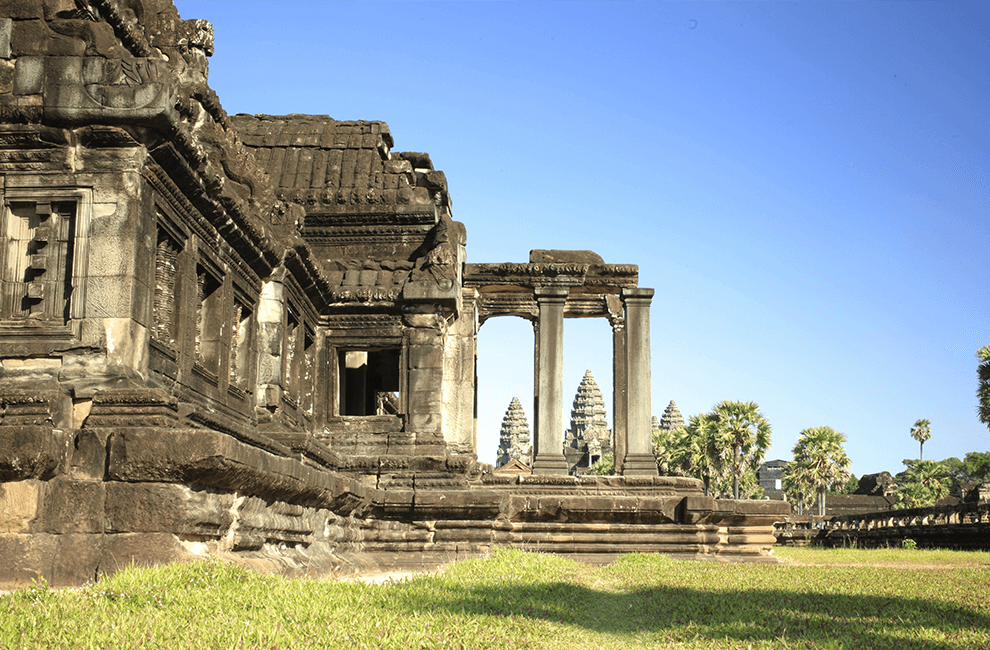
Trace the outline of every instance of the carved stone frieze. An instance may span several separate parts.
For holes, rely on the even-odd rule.
[[[501,263],[497,264],[465,264],[464,285],[475,288],[482,292],[502,286],[533,287],[551,285],[581,287],[583,291],[599,290],[603,292],[619,290],[623,288],[634,288],[638,283],[638,265],[594,265],[571,263]]]

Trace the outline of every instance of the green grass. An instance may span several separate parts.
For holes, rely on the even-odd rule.
[[[488,559],[459,562],[439,573],[392,584],[375,585],[262,575],[218,563],[183,564],[147,569],[129,568],[82,590],[49,590],[43,583],[0,597],[0,648],[483,648],[898,648],[963,649],[990,648],[990,570],[987,553],[940,554],[950,552],[779,549],[785,565],[682,562],[655,555],[627,555],[608,567],[593,567],[551,556],[499,549]],[[935,553],[923,562],[914,563],[914,555]]]

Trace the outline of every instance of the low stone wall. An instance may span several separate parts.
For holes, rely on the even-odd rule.
[[[773,542],[773,521],[786,516],[787,504],[764,501],[717,501],[702,495],[699,481],[684,478],[568,477],[507,477],[481,473],[471,480],[428,478],[416,488],[417,469],[466,468],[460,459],[410,459],[406,481],[387,474],[391,490],[368,486],[368,481],[331,469],[335,453],[313,442],[309,453],[300,453],[269,439],[248,440],[212,430],[151,427],[98,428],[60,431],[41,425],[4,425],[0,431],[0,583],[26,583],[41,576],[54,585],[80,585],[133,563],[151,564],[211,557],[230,559],[263,570],[297,575],[431,569],[454,560],[481,555],[498,545],[559,554],[602,563],[628,552],[661,552],[679,556],[724,559],[768,559]]]
[[[990,550],[990,503],[960,503],[954,505],[886,511],[835,517],[791,516],[776,523],[775,530],[777,543],[783,545],[800,545],[878,547],[901,546],[906,539],[912,539],[919,547],[970,550]]]

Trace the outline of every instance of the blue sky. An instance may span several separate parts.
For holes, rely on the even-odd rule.
[[[652,309],[652,405],[658,417],[672,398],[685,416],[705,412],[722,399],[756,401],[774,428],[769,458],[788,458],[802,428],[828,425],[846,434],[854,474],[902,470],[901,460],[919,455],[909,430],[919,417],[933,422],[924,457],[937,459],[990,449],[988,429],[976,419],[976,349],[990,342],[990,40],[990,12],[978,3],[336,2],[177,1],[182,18],[206,18],[217,30],[210,80],[228,113],[312,113],[389,122],[398,151],[427,151],[449,180],[456,219],[467,225],[470,262],[527,261],[530,248],[593,249],[608,262],[640,264],[640,285],[657,289]],[[532,330],[524,320],[493,319],[479,333],[479,459],[493,462],[501,419],[513,396],[519,396],[532,423]],[[604,320],[568,320],[565,326],[565,394],[571,397],[586,369],[591,369],[611,404],[611,333]]]

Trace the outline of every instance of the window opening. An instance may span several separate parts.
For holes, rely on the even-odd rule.
[[[176,312],[176,280],[178,272],[178,259],[181,248],[180,244],[166,232],[159,230],[157,235],[152,337],[158,342],[170,348],[176,348],[177,323]]]
[[[55,321],[65,324],[69,319],[69,300],[71,292],[72,246],[76,212],[76,203],[69,201],[57,202],[10,202],[7,207],[2,235],[5,240],[5,258],[0,295],[0,311],[3,319],[27,319]]]
[[[286,397],[295,402],[299,396],[299,375],[300,355],[299,344],[300,324],[294,310],[290,306],[287,316],[286,327],[284,363],[285,379],[284,385]]]
[[[221,343],[224,327],[222,305],[222,283],[202,265],[197,265],[197,289],[199,307],[197,313],[197,335],[196,342],[197,360],[201,366],[215,375],[219,373],[221,354]]]
[[[249,381],[252,311],[239,300],[234,300],[233,321],[235,329],[231,342],[229,378],[230,384],[242,390],[247,390]]]
[[[383,350],[352,350],[340,351],[338,360],[340,393],[339,400],[341,416],[395,415],[399,413],[400,381],[400,349],[385,349]]]

